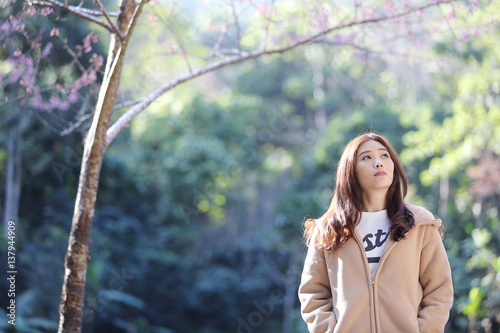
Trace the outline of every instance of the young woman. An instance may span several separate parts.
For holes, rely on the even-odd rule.
[[[404,202],[407,191],[407,178],[396,152],[384,137],[373,133],[367,133],[354,138],[346,147],[338,164],[334,194],[329,209],[321,218],[306,220],[304,234],[309,248],[303,270],[299,293],[302,315],[310,332],[361,333],[369,332],[386,333],[422,333],[443,332],[453,300],[451,271],[439,229],[441,221],[424,208]]]

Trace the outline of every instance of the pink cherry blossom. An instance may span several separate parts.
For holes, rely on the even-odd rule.
[[[148,20],[150,21],[153,26],[155,25],[158,19],[158,16],[154,14],[151,14],[151,13],[147,15]]]
[[[59,29],[55,28],[53,28],[50,33],[51,38],[53,36],[57,36],[61,35],[59,33]]]
[[[266,16],[268,15],[270,10],[269,8],[269,4],[266,2],[264,2],[260,4],[257,10],[258,15],[261,16]]]
[[[384,5],[384,7],[385,11],[392,12],[393,12],[395,8],[394,6],[394,2],[392,1],[387,1]]]
[[[94,53],[92,57],[89,61],[90,63],[94,63],[94,65],[98,68],[102,67],[103,63],[103,57]]]
[[[89,53],[92,49],[92,48],[91,44],[97,42],[97,36],[94,35],[94,32],[90,32],[83,40],[83,48],[85,53]]]
[[[47,16],[53,12],[53,9],[49,7],[44,7],[46,8],[43,8],[40,12],[41,15],[46,16]]]

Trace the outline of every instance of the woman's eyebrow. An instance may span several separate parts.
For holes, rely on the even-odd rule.
[[[371,150],[367,150],[362,152],[357,156],[360,156],[365,153],[371,152]],[[385,148],[378,148],[378,150],[383,150],[387,151],[387,149]]]

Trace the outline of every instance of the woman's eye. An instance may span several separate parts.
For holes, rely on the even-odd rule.
[[[367,155],[366,155],[361,159],[363,160],[367,159],[371,159],[371,157]]]
[[[382,155],[384,158],[389,158],[389,154],[385,153]]]

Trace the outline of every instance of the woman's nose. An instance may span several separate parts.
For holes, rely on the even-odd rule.
[[[379,168],[384,166],[383,165],[382,161],[381,161],[377,159],[375,162],[375,168]]]

